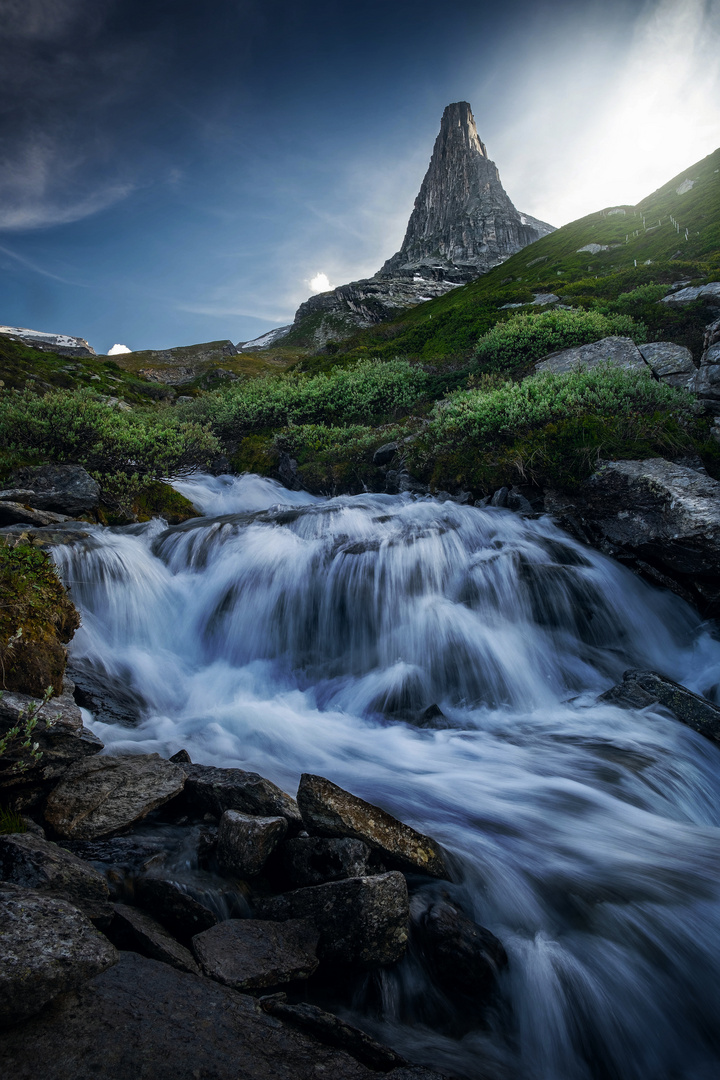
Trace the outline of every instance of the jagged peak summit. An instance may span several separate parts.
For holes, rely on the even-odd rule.
[[[457,144],[464,146],[469,151],[475,151],[487,158],[487,151],[478,134],[475,120],[469,103],[463,101],[450,104],[445,108],[441,121],[440,131],[437,137],[433,154],[445,155]]]

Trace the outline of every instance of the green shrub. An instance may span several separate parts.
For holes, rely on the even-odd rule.
[[[549,353],[566,348],[590,343],[608,336],[628,336],[638,343],[646,340],[646,327],[626,315],[618,314],[604,315],[597,311],[568,310],[550,310],[532,314],[517,314],[497,324],[480,338],[477,349],[478,363],[483,370],[521,373]]]

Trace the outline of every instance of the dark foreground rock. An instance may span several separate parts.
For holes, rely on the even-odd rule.
[[[225,875],[235,875],[241,878],[255,876],[260,873],[269,857],[287,833],[288,825],[285,817],[256,817],[229,809],[223,815],[220,822],[217,845],[217,859],[220,872]]]
[[[125,1077],[137,1080],[314,1080],[322,1076],[336,1080],[370,1080],[378,1074],[342,1051],[327,1046],[265,1014],[254,999],[206,979],[187,974],[132,953],[125,953],[115,966],[72,994],[67,994],[35,1018],[5,1033],[0,1043],[0,1069],[15,1080],[117,1080]],[[440,1080],[437,1075],[421,1068],[400,1068],[385,1074],[392,1080]]]
[[[423,913],[414,925],[414,930],[432,972],[440,985],[452,998],[459,993],[482,1002],[486,1001],[494,990],[498,974],[508,963],[507,955],[501,942],[489,931],[468,918],[452,903],[442,900],[434,903]]]
[[[363,841],[347,838],[299,837],[287,841],[283,847],[283,869],[292,886],[300,888],[346,878],[367,876],[370,872],[370,849]]]
[[[44,1005],[59,994],[74,989],[116,962],[117,954],[113,946],[79,910],[66,902],[8,885],[0,885],[0,1025],[15,1023],[40,1011]],[[43,1069],[37,1067],[34,1076],[44,1075]],[[6,1077],[15,1074],[5,1071]]]
[[[253,815],[274,817],[281,816],[287,820],[290,828],[298,831],[303,825],[296,802],[278,787],[258,774],[238,769],[222,769],[211,766],[182,764],[186,777],[184,800],[189,809],[199,812],[208,812],[218,817],[228,810],[234,810]]]
[[[90,865],[56,844],[29,833],[0,835],[0,880],[71,902],[92,919],[109,921],[112,913],[109,901],[109,892],[106,879]]]
[[[138,879],[135,884],[135,899],[138,904],[160,922],[176,937],[185,943],[189,943],[193,936],[214,926],[218,921],[218,916],[212,911],[190,895],[175,881],[158,878],[147,877]]]
[[[146,912],[123,904],[116,904],[113,909],[114,915],[108,934],[114,945],[119,949],[136,952],[144,956],[170,965],[178,970],[194,974],[200,974],[200,970],[191,952],[183,946],[156,920]]]
[[[260,1000],[264,1011],[305,1032],[327,1045],[346,1050],[359,1061],[378,1072],[386,1072],[408,1065],[407,1061],[388,1047],[378,1043],[364,1032],[335,1015],[310,1004],[290,1004],[283,999],[285,995],[280,994]]]
[[[75,517],[96,509],[100,501],[100,486],[81,465],[46,464],[41,466],[23,468],[16,473],[15,481],[24,488],[31,489],[26,498],[22,500],[35,509],[50,511]]]
[[[193,938],[193,950],[205,974],[218,981],[237,990],[251,990],[278,986],[299,979],[307,979],[318,967],[317,947],[319,935],[314,923],[306,919],[290,919],[284,922],[271,922],[247,919],[234,919],[223,922]]]
[[[46,820],[58,836],[81,839],[94,839],[128,827],[181,792],[185,781],[183,769],[154,754],[143,755],[105,756],[84,761],[70,768],[48,798],[45,813]]]
[[[395,871],[386,874],[332,882],[257,901],[256,910],[259,917],[277,920],[310,918],[321,932],[318,950],[319,959],[332,963],[357,965],[363,969],[396,963],[405,952],[408,938],[409,908],[407,885],[402,873]]]
[[[720,741],[720,708],[683,686],[656,672],[649,671],[627,670],[623,676],[623,681],[604,693],[599,700],[629,708],[644,708],[658,703],[670,710],[679,720],[709,738]]]
[[[306,829],[311,834],[328,837],[346,837],[360,840],[379,853],[388,866],[407,872],[418,872],[441,878],[448,878],[448,872],[441,849],[435,841],[399,821],[381,809],[345,791],[325,778],[303,773],[298,791],[298,803]]]

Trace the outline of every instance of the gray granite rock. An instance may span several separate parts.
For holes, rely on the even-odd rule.
[[[169,966],[131,953],[122,953],[119,963],[74,993],[65,996],[39,1016],[6,1033],[0,1045],[0,1069],[14,1080],[140,1080],[279,1080],[372,1080],[378,1076],[347,1053],[330,1047],[264,1013],[256,1000],[205,978],[178,972]],[[401,1068],[385,1073],[389,1080],[442,1080],[437,1075],[421,1068]]]
[[[186,776],[184,801],[189,808],[196,811],[211,813],[219,817],[227,810],[237,810],[251,815],[277,817],[285,817],[291,829],[299,830],[303,825],[296,802],[278,787],[258,774],[238,769],[223,769],[202,765],[180,764]]]
[[[219,982],[238,990],[253,990],[277,986],[299,979],[307,979],[318,967],[317,947],[319,934],[315,924],[309,919],[300,918],[279,922],[245,919],[227,920],[195,936],[192,941],[193,949],[204,973]]]
[[[109,901],[109,892],[106,878],[89,864],[58,845],[30,833],[18,833],[9,835],[0,835],[0,880],[71,902],[93,920],[109,921],[112,913]]]
[[[93,510],[100,504],[100,486],[81,465],[46,464],[41,466],[21,468],[15,475],[14,479],[20,485],[31,490],[31,495],[25,501],[36,510],[51,511],[72,517],[76,517]]]
[[[624,673],[622,682],[604,693],[599,700],[629,708],[641,709],[657,703],[671,711],[682,722],[709,738],[720,742],[720,708],[687,688],[656,672],[631,670]]]
[[[720,414],[720,320],[706,326],[703,351],[699,368],[696,372],[694,380],[690,388],[696,393],[707,411],[716,415]]]
[[[68,838],[93,839],[107,835],[131,825],[181,792],[185,782],[185,774],[182,768],[154,754],[94,757],[78,763],[70,768],[48,798],[45,811],[45,819],[57,835]]]
[[[12,1024],[31,1016],[59,994],[78,987],[116,962],[118,954],[107,938],[96,929],[84,914],[67,902],[4,883],[0,888],[0,1025]],[[44,1075],[40,1068],[34,1075]]]
[[[380,854],[386,865],[405,871],[422,873],[441,878],[449,877],[441,848],[435,841],[399,821],[383,810],[351,794],[324,778],[310,774],[302,774],[298,791],[298,803],[306,829],[312,835],[359,839]]]
[[[402,874],[396,871],[387,874],[346,879],[283,894],[279,896],[256,901],[256,912],[262,918],[277,920],[309,918],[314,922],[320,932],[318,957],[331,963],[357,965],[365,969],[397,962],[405,952],[408,938],[409,908],[407,885]]]
[[[681,307],[698,300],[702,300],[711,305],[716,305],[720,307],[720,282],[712,282],[701,286],[686,288],[672,292],[662,298],[659,302],[670,307]]]
[[[691,351],[686,347],[670,342],[653,342],[639,345],[638,349],[643,358],[657,378],[670,385],[683,389],[694,389],[694,383],[698,370],[694,362]]]
[[[586,345],[572,347],[549,354],[535,364],[535,372],[565,373],[583,367],[590,369],[608,361],[624,370],[647,371],[647,366],[638,348],[630,338],[611,336]]]
[[[360,840],[347,838],[299,837],[287,841],[282,848],[284,871],[290,883],[295,887],[307,887],[345,878],[367,876],[370,872],[370,848]]]
[[[118,949],[137,952],[144,956],[170,965],[178,970],[194,974],[200,974],[199,968],[191,952],[177,941],[159,922],[146,912],[124,904],[114,904],[113,909],[113,919],[107,935]]]
[[[226,876],[251,877],[261,872],[267,860],[287,833],[288,823],[284,817],[257,817],[234,810],[226,810],[222,816],[219,828],[217,846],[217,861],[220,872]]]
[[[53,525],[70,520],[67,516],[45,510],[37,510],[21,503],[12,501],[8,499],[0,500],[0,526],[19,525],[37,528]]]

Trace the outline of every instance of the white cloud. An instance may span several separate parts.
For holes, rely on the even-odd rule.
[[[117,355],[129,353],[132,351],[126,346],[122,344],[115,344],[108,350],[107,355]]]
[[[322,272],[317,272],[307,283],[312,293],[318,293],[330,291],[332,287],[326,273]]]

